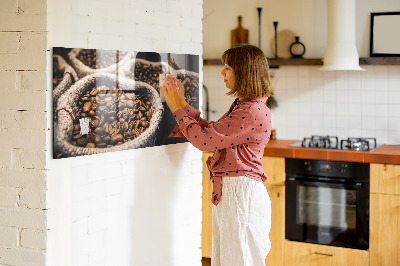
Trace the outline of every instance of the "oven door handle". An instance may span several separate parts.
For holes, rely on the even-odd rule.
[[[361,182],[355,182],[357,183],[351,182],[346,182],[324,181],[318,180],[312,181],[303,179],[303,178],[292,177],[288,177],[286,181],[294,182],[299,183],[306,185],[314,185],[312,186],[321,185],[327,185],[329,186],[330,184],[334,185],[338,185],[343,186],[347,188],[360,189],[363,187],[363,183]]]

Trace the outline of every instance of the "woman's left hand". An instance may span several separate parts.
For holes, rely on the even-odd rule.
[[[179,109],[183,109],[187,106],[182,106],[182,93],[178,93],[178,91],[183,90],[184,90],[184,88],[181,83],[177,79],[170,75],[169,74],[166,78],[164,85],[160,88],[162,91],[164,95],[165,100],[167,104],[171,110],[172,113]]]

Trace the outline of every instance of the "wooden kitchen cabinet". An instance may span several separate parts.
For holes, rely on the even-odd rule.
[[[285,196],[285,187],[283,186],[271,185],[265,184],[271,201],[271,228],[269,236],[271,243],[271,248],[266,258],[266,266],[270,266],[283,265],[284,238],[285,234],[285,224],[284,220],[285,216],[284,209],[285,211],[285,204],[284,200]]]
[[[400,265],[400,241],[399,243],[400,235],[400,196],[394,195],[377,194],[373,193],[370,197],[370,254],[371,266],[378,266],[382,265],[389,266],[396,266]]]
[[[400,195],[400,165],[382,164],[378,164],[370,163],[370,193],[378,193],[396,195]]]
[[[291,241],[285,240],[284,246],[285,246],[284,250],[285,254],[284,259],[284,265],[287,266],[349,266],[365,266],[369,265],[369,255],[368,251],[346,248],[314,244]]]
[[[282,157],[263,157],[262,161],[266,174],[268,178],[265,184],[266,187],[271,200],[272,210],[272,216],[270,238],[272,247],[266,259],[266,265],[283,265],[283,261],[284,225],[284,182],[285,178],[284,171],[284,165],[285,159]],[[213,156],[211,152],[205,152],[203,155],[203,183],[202,206],[202,257],[210,258],[212,254],[212,205],[211,201],[212,189],[212,184],[210,181],[210,176],[206,165],[206,161],[209,156]]]
[[[201,237],[202,249],[202,257],[211,258],[212,252],[212,207],[213,205],[211,201],[212,191],[212,183],[210,180],[210,175],[206,163],[208,157],[214,154],[210,152],[204,152],[202,156],[203,166],[203,179],[202,184],[203,188],[202,197],[202,233]]]
[[[265,183],[271,202],[271,228],[269,236],[271,243],[271,249],[266,258],[266,266],[284,265],[283,264],[284,236],[285,236],[285,186],[284,188],[285,180],[285,158],[281,157],[275,157],[263,156],[262,161],[264,171],[268,177]]]
[[[371,191],[370,198],[370,266],[376,266],[385,265],[389,266],[400,265],[400,183],[400,165],[378,164],[370,164]]]
[[[264,156],[261,161],[262,162],[264,171],[268,178],[265,182],[265,184],[274,185],[285,185],[285,158],[281,157],[278,157]]]

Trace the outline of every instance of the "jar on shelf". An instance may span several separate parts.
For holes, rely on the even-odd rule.
[[[290,45],[289,50],[289,51],[292,56],[292,58],[302,58],[306,51],[305,45],[299,41],[299,36],[296,36],[295,38],[295,42]]]

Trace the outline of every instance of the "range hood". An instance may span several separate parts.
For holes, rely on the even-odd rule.
[[[334,71],[347,70],[366,71],[359,66],[359,57],[356,46],[356,23],[355,19],[356,11],[356,5],[355,0],[328,0],[328,33],[327,46],[324,57],[323,65],[319,70],[326,71]]]

